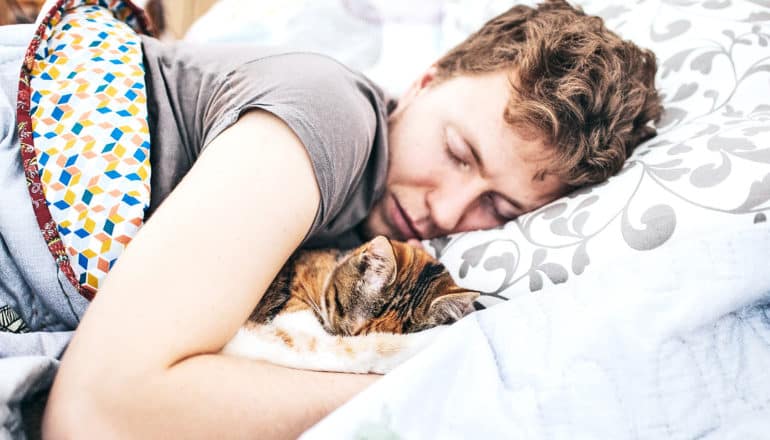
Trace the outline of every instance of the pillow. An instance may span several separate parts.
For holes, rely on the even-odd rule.
[[[586,188],[494,230],[461,234],[428,242],[462,284],[487,291],[481,301],[487,305],[513,300],[461,320],[433,345],[309,430],[302,439],[370,437],[407,438],[761,438],[767,425],[768,312],[770,227],[766,218],[770,207],[770,109],[768,105],[770,5],[764,0],[737,3],[729,0],[643,0],[625,3],[595,0],[584,2],[586,11],[603,15],[611,28],[656,52],[660,62],[659,86],[665,94],[666,115],[659,125],[659,135],[639,147],[620,174],[602,185]]]
[[[141,41],[137,33],[147,29],[143,13],[129,1],[81,0],[59,0],[39,16],[40,24],[30,45],[21,71],[18,98],[19,137],[23,146],[21,152],[31,200],[40,230],[57,265],[70,282],[85,297],[91,300],[109,270],[141,226],[150,195],[149,132],[142,60]]]
[[[757,2],[673,0],[647,1],[632,6],[607,0],[588,0],[581,2],[586,12],[602,16],[611,29],[656,53],[659,66],[657,85],[664,95],[665,114],[658,125],[658,135],[638,147],[620,173],[605,183],[582,189],[496,229],[464,233],[427,242],[434,252],[446,265],[461,285],[485,292],[479,301],[484,307],[555,284],[570,283],[585,273],[600,271],[635,271],[634,267],[618,267],[617,261],[632,261],[635,255],[656,253],[665,262],[668,250],[694,240],[728,242],[733,234],[747,230],[757,234],[770,234],[767,218],[770,207],[770,65],[770,7]],[[719,267],[719,255],[693,255],[681,264],[713,265],[715,277],[722,270],[742,270],[734,267]],[[767,249],[757,249],[757,259],[766,265]],[[666,267],[648,276],[666,277]]]
[[[667,262],[674,245],[691,240],[725,240],[747,227],[755,233],[767,233],[770,192],[770,122],[768,41],[770,37],[770,7],[764,2],[738,2],[730,0],[649,0],[628,4],[611,0],[577,0],[587,13],[603,16],[609,28],[657,54],[659,67],[657,85],[664,95],[665,114],[658,125],[658,136],[639,146],[619,174],[602,184],[580,190],[497,229],[465,233],[425,242],[463,286],[485,292],[478,304],[487,306],[555,284],[568,283],[589,272],[635,270],[617,264],[643,254],[655,254]],[[361,70],[392,93],[402,91],[422,69],[493,16],[512,6],[509,0],[447,0],[414,5],[404,1],[386,2],[319,0],[308,10],[309,1],[293,0],[280,9],[274,1],[221,0],[192,26],[185,39],[199,41],[232,41],[282,44],[323,52]],[[716,256],[694,255],[688,263],[715,264]],[[521,3],[533,5],[539,1],[528,0]]]

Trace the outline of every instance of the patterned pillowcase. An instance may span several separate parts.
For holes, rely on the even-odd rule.
[[[147,29],[143,13],[128,0],[59,0],[47,9],[29,46],[20,77],[17,115],[22,158],[33,208],[44,239],[59,268],[84,297],[91,299],[109,270],[141,226],[150,195],[149,133],[141,45],[137,31]]]
[[[657,84],[664,95],[665,114],[658,126],[658,136],[639,146],[620,173],[605,183],[585,188],[494,230],[465,233],[428,242],[462,285],[487,292],[479,301],[485,306],[541,289],[550,284],[568,283],[587,273],[607,271],[634,273],[633,260],[652,253],[661,262],[659,271],[649,276],[666,277],[674,248],[693,240],[729,242],[734,234],[769,234],[770,226],[767,217],[770,207],[770,56],[770,7],[761,2],[673,0],[643,0],[632,6],[608,0],[589,0],[581,2],[586,12],[603,16],[610,28],[656,53],[659,65]],[[720,273],[741,273],[742,267],[733,267],[717,255],[692,255],[681,264],[697,264],[715,268]],[[767,249],[757,249],[757,261],[767,261]]]

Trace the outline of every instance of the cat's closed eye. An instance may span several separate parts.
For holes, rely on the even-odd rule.
[[[295,254],[283,268],[257,306],[237,339],[228,344],[226,352],[270,361],[284,365],[328,371],[385,372],[407,359],[435,338],[443,330],[436,327],[454,323],[473,311],[473,303],[480,293],[458,287],[445,267],[423,249],[382,237],[378,237],[354,250],[342,251],[333,249],[304,251]]]

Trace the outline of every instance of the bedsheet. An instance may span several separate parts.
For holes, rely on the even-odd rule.
[[[609,0],[580,0],[587,12],[602,15],[610,28],[657,53],[659,70],[656,79],[666,111],[657,125],[658,135],[637,148],[622,171],[605,183],[583,189],[494,230],[469,232],[427,242],[462,286],[484,291],[480,303],[489,308],[461,321],[428,350],[403,365],[308,431],[304,439],[543,438],[768,438],[770,381],[766,373],[770,364],[770,262],[770,109],[768,102],[770,6],[766,1],[646,0],[631,4]]]
[[[59,365],[59,359],[74,332],[68,331],[58,332],[36,332],[21,334],[16,334],[0,331],[0,440],[18,440],[39,438],[43,409],[47,399],[47,395]],[[35,347],[34,351],[29,349]]]
[[[474,232],[429,243],[464,285],[484,290],[487,309],[460,322],[427,351],[401,367],[305,433],[304,438],[753,438],[768,437],[770,302],[770,228],[766,219],[770,209],[770,108],[767,104],[770,5],[764,0],[640,0],[633,5],[609,0],[584,0],[586,11],[604,16],[609,26],[659,54],[659,85],[665,96],[666,115],[658,125],[660,135],[637,149],[624,171],[605,185],[586,189],[496,230]],[[502,0],[446,0],[446,14],[409,19],[400,13],[385,17],[382,33],[364,27],[360,34],[376,38],[401,37],[377,50],[365,45],[358,67],[376,72],[382,61],[420,40],[420,60],[428,60],[439,51],[434,38],[420,38],[441,28],[441,49],[455,35],[478,26],[489,5],[510,5]],[[212,23],[211,30],[255,29],[234,18],[264,17],[235,8],[237,14]],[[401,55],[390,67],[409,76],[425,65],[405,66],[411,59]],[[343,38],[335,41],[347,49],[364,43],[341,26]],[[403,87],[402,76],[382,75],[384,87],[394,92]],[[230,0],[219,3],[255,7],[269,3]],[[330,2],[339,7],[369,2]],[[326,29],[311,22],[304,29]],[[296,9],[312,17],[315,9]]]
[[[305,433],[302,440],[365,438],[409,439],[516,438],[766,438],[770,422],[770,319],[770,272],[767,261],[756,263],[757,249],[770,249],[770,234],[747,226],[726,242],[678,243],[664,258],[644,253],[631,260],[618,261],[619,266],[636,269],[588,274],[572,283],[553,286],[536,295],[522,296],[470,316],[453,326],[437,343],[379,381]],[[691,255],[718,256],[721,266],[710,265],[707,258],[690,259]]]

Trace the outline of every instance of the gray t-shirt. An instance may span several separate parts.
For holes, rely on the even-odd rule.
[[[166,43],[147,37],[142,37],[149,99],[152,167],[150,215],[190,169],[202,150],[220,133],[235,122],[244,111],[256,108],[269,111],[284,121],[297,135],[308,151],[320,190],[320,205],[313,223],[303,243],[307,247],[334,246],[345,247],[357,245],[361,241],[354,229],[365,217],[384,188],[387,166],[387,124],[388,102],[381,89],[365,77],[326,56],[304,52],[289,52],[274,48],[251,46],[209,46],[185,43]],[[243,139],[257,148],[271,148],[255,140]],[[271,207],[264,207],[267,215]]]

